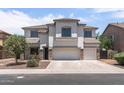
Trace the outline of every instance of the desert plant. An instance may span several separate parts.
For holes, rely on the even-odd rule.
[[[122,53],[118,53],[114,55],[114,57],[117,61],[119,64],[124,65],[124,52],[120,52]]]
[[[27,63],[27,67],[35,67],[39,66],[39,62],[40,60],[38,56],[37,55],[33,55],[28,61]]]
[[[107,54],[109,59],[113,59],[115,54],[119,53],[118,52],[113,50],[108,50],[108,54]]]

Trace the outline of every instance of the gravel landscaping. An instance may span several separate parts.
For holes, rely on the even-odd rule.
[[[100,59],[100,61],[108,64],[115,65],[119,63],[115,60],[113,59]]]
[[[123,68],[124,70],[124,65],[117,64],[119,63],[115,60],[113,59],[100,59],[100,61],[108,64],[113,65],[117,67]]]
[[[26,62],[28,61],[26,60],[18,60],[18,64],[15,64],[15,59],[14,58],[11,58],[7,59],[1,59],[0,62],[0,69],[31,69],[29,68],[33,69],[31,68],[36,69],[43,69],[47,68],[48,64],[49,66],[50,61],[46,60],[42,60],[39,62],[39,66],[37,67],[27,67]]]

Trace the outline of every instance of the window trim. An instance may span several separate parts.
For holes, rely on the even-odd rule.
[[[92,30],[84,30],[84,36],[86,38],[92,38]],[[85,34],[86,32],[90,32],[90,36],[89,36]]]
[[[30,34],[30,38],[31,36],[33,38],[38,37],[38,32],[35,30],[31,30]],[[33,37],[32,33],[33,32],[37,33],[37,36],[34,35]]]

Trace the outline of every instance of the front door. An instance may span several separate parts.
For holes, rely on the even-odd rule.
[[[47,60],[48,60],[48,47],[44,47],[44,59]]]

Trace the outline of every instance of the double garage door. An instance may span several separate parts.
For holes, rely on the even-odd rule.
[[[52,52],[52,56],[54,60],[80,60],[80,49],[76,48],[54,48]],[[97,56],[96,58],[96,53],[97,49],[95,48],[84,48],[83,55],[83,59],[86,60],[96,60]]]
[[[80,49],[76,48],[54,48],[52,52],[53,58],[55,60],[79,60],[80,58]]]

